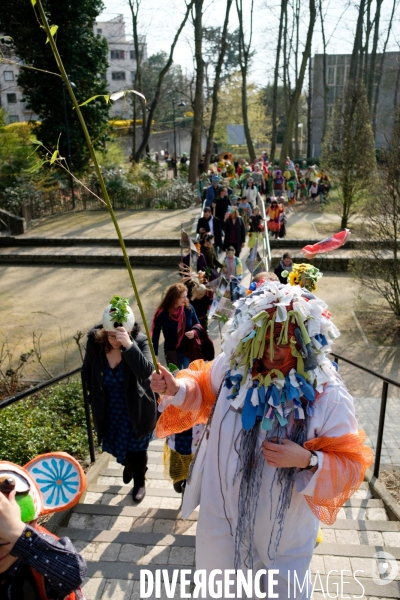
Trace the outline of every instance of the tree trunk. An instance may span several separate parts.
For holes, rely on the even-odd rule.
[[[322,143],[326,134],[327,122],[327,102],[328,98],[327,67],[327,55],[326,51],[327,47],[325,32],[325,28],[324,19],[322,11],[322,0],[319,0],[319,11],[320,15],[321,29],[323,45],[323,87],[324,91],[323,102],[323,120]]]
[[[132,18],[132,23],[133,41],[135,50],[136,62],[136,68],[134,82],[134,89],[142,94],[141,60],[138,30],[138,17],[140,4],[140,0],[128,0]],[[135,162],[139,162],[136,159],[136,128],[137,112],[136,95],[133,95],[133,124],[132,147],[132,157]],[[143,128],[145,114],[143,102],[141,102],[141,109],[143,121],[142,122],[142,126]]]
[[[181,32],[185,25],[189,16],[192,7],[194,3],[194,0],[190,0],[192,1],[187,5],[185,14],[172,43],[167,63],[161,71],[159,75],[156,90],[150,108],[146,124],[146,128],[143,134],[143,138],[134,158],[135,162],[139,162],[142,153],[148,145],[151,131],[151,125],[155,111],[157,107],[161,92],[163,81],[165,76],[168,72],[173,62],[174,50]]]
[[[372,49],[370,58],[369,69],[368,73],[369,75],[366,84],[368,101],[370,108],[372,115],[373,109],[373,87],[375,78],[376,58],[378,44],[379,38],[379,31],[380,19],[381,7],[383,0],[377,0],[374,29],[374,33]]]
[[[243,0],[236,0],[236,5],[239,22],[239,62],[242,78],[242,87],[241,91],[243,124],[245,137],[251,163],[255,160],[256,156],[251,136],[248,118],[247,93],[247,75],[250,59],[250,50],[252,41],[254,0],[251,0],[251,5],[249,13],[250,21],[249,41],[247,45],[245,42],[245,31],[243,19]]]
[[[296,43],[294,51],[295,59],[295,81],[298,77],[298,67],[299,47],[300,35],[299,37],[300,25],[300,0],[296,0],[295,14],[296,38]],[[299,116],[298,104],[297,103],[295,114],[295,156],[297,159],[300,155],[299,148],[299,138],[298,134]],[[302,130],[301,135],[304,134]]]
[[[196,75],[196,79],[194,103],[194,115],[193,120],[189,170],[189,182],[194,186],[197,181],[199,159],[200,161],[199,148],[201,148],[202,126],[203,102],[204,72],[204,62],[202,54],[202,40],[203,28],[202,21],[204,0],[194,0],[194,6],[195,10],[194,17],[195,49]]]
[[[216,67],[212,95],[212,109],[206,147],[204,162],[205,168],[207,169],[210,162],[212,151],[213,153],[213,147],[215,128],[218,112],[219,99],[218,96],[221,74],[227,47],[227,37],[230,11],[233,0],[227,0],[226,6],[225,17],[221,39],[220,50]]]
[[[285,165],[286,160],[292,139],[295,110],[299,100],[303,86],[305,73],[307,65],[311,52],[311,47],[316,17],[316,7],[315,0],[309,0],[309,13],[310,11],[309,23],[306,42],[299,73],[294,92],[291,98],[291,102],[288,116],[287,125],[280,155],[280,168],[283,169]]]
[[[392,27],[395,11],[397,7],[397,0],[393,0],[392,10],[387,31],[387,34],[382,52],[381,57],[380,65],[377,71],[377,83],[375,91],[375,95],[373,108],[372,123],[372,127],[375,139],[376,133],[376,127],[378,104],[379,102],[380,86],[382,78],[384,60],[389,39]]]
[[[276,149],[277,127],[278,126],[277,119],[278,91],[279,70],[281,46],[282,34],[284,17],[286,10],[287,0],[281,0],[281,8],[279,24],[278,38],[274,73],[274,77],[272,101],[272,133],[270,157],[271,164],[274,161]]]
[[[365,7],[365,0],[360,0],[356,31],[350,65],[349,80],[355,82],[360,75],[360,59],[362,52],[363,23],[364,19]]]
[[[241,93],[243,122],[244,130],[246,141],[251,162],[255,161],[256,156],[253,144],[251,137],[250,129],[248,119],[247,96],[247,69],[241,69],[242,75],[242,88]]]

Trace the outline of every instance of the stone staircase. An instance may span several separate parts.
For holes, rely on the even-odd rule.
[[[150,444],[147,495],[141,505],[134,505],[130,495],[131,486],[122,485],[122,467],[111,458],[105,460],[96,482],[89,484],[85,497],[58,530],[58,536],[68,535],[88,562],[88,576],[83,589],[88,600],[136,600],[140,598],[139,585],[140,569],[145,568],[150,570],[165,569],[171,574],[174,569],[195,569],[195,538],[197,523],[196,511],[184,522],[180,515],[181,496],[175,493],[170,482],[163,478],[162,454],[164,441],[156,440]],[[358,597],[381,600],[400,597],[400,522],[389,521],[381,500],[372,499],[366,482],[360,488],[340,512],[334,526],[322,526],[324,541],[316,546],[311,565],[312,581],[319,574],[313,598],[319,600],[327,597],[327,581],[329,570],[329,587],[332,598],[340,588],[340,572],[343,571],[343,597]],[[399,571],[394,581],[383,585],[374,584],[373,577],[378,577],[378,561],[374,557],[378,551],[388,552],[396,559]],[[352,577],[355,570],[362,570],[355,576],[365,589],[363,597],[361,585]],[[181,597],[178,585],[175,598]],[[162,598],[166,598],[166,592],[162,587]]]

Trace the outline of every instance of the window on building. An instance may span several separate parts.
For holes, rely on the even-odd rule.
[[[8,104],[12,104],[17,103],[17,97],[16,93],[7,93],[7,102]]]
[[[327,120],[330,121],[333,117],[334,107],[335,106],[331,105],[327,107]]]
[[[97,28],[97,34],[102,34],[102,29],[101,28]]]
[[[329,66],[328,69],[327,77],[327,81],[328,85],[334,85],[335,81],[335,67],[331,66]]]
[[[112,72],[112,80],[114,80],[125,81],[126,77],[126,73],[123,71],[119,71],[121,72]]]
[[[5,81],[14,81],[14,75],[13,71],[4,71],[4,77]]]
[[[340,86],[344,85],[345,67],[344,65],[338,65],[336,71],[336,85]]]
[[[327,103],[329,104],[333,104],[335,101],[335,97],[334,95],[335,89],[332,85],[332,87],[329,87],[327,93]]]
[[[135,60],[136,58],[135,52],[136,51],[132,50],[130,52],[130,58],[131,60]]]
[[[343,86],[337,86],[339,87],[335,87],[335,102],[340,98],[342,98],[343,94]]]
[[[110,51],[111,59],[125,59],[125,51],[123,50],[112,50]]]
[[[131,73],[131,77],[132,81],[134,81],[136,73],[133,71]]]
[[[19,117],[16,115],[8,115],[8,119],[7,117],[8,123],[12,123],[19,122]]]

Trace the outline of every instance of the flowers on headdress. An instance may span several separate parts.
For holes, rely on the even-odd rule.
[[[291,272],[286,271],[286,270],[282,272],[282,277],[287,277],[289,284],[293,286],[298,285],[305,288],[311,292],[317,291],[317,281],[321,278],[323,274],[319,270],[319,269],[310,264],[304,263],[299,264],[293,263]]]

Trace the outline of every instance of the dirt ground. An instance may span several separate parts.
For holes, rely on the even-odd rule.
[[[27,352],[32,346],[32,333],[42,334],[41,341],[43,360],[50,372],[55,375],[78,366],[80,362],[79,352],[73,337],[77,331],[86,332],[95,324],[101,322],[102,312],[114,294],[129,297],[137,320],[141,321],[127,274],[124,269],[110,268],[11,267],[0,267],[0,304],[2,308],[2,316],[0,328],[0,342],[7,340],[8,347],[15,350],[15,356],[22,352]],[[367,348],[363,340],[351,311],[360,306],[359,286],[350,275],[329,273],[320,280],[317,295],[326,301],[341,334],[334,347],[338,353],[398,380],[400,361],[400,351],[398,345],[379,348]],[[135,269],[135,275],[145,313],[149,323],[166,287],[177,280],[176,271],[171,269]],[[350,391],[354,394],[370,397],[380,395],[381,384],[375,379],[341,362],[340,371]],[[34,362],[25,369],[25,377],[34,380],[45,379],[46,375],[38,363]],[[218,328],[215,322],[210,330],[218,351],[220,346]],[[390,388],[390,396],[396,396],[397,390]]]

